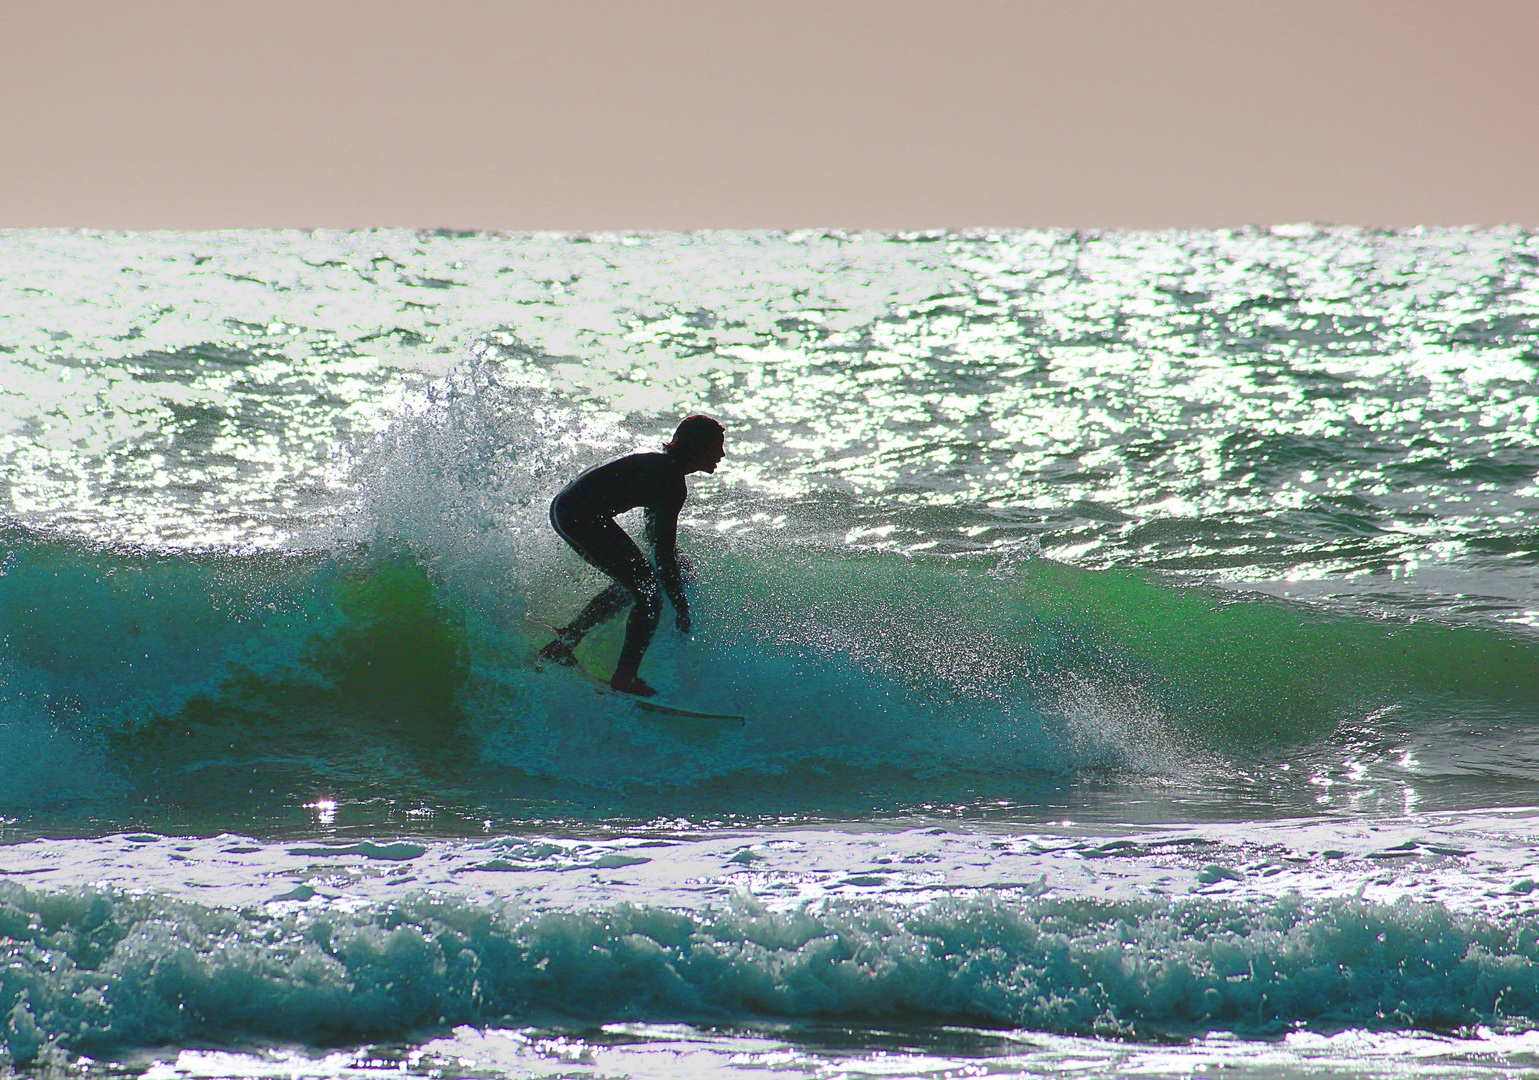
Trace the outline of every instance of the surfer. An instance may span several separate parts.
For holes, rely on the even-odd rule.
[[[656,691],[638,676],[639,665],[660,620],[662,606],[659,585],[674,607],[678,631],[688,635],[691,625],[676,546],[678,516],[687,495],[686,474],[703,471],[713,473],[724,454],[724,427],[713,418],[693,414],[682,420],[662,453],[637,453],[588,469],[571,482],[552,500],[550,519],[554,530],[585,560],[615,581],[597,596],[538,654],[549,662],[575,666],[574,648],[591,629],[631,603],[624,642],[610,685],[614,690],[649,697]],[[644,534],[654,551],[656,571],[632,539],[614,520],[617,515],[638,507],[644,508]]]

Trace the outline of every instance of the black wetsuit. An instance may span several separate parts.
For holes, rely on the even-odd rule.
[[[572,646],[593,627],[629,603],[633,604],[617,669],[634,673],[655,631],[662,610],[659,582],[686,626],[688,615],[676,553],[677,517],[687,494],[685,471],[677,459],[666,453],[639,453],[590,468],[569,483],[552,501],[550,515],[552,527],[583,559],[616,581],[595,597],[574,621],[559,632],[560,640]],[[614,520],[615,516],[638,507],[645,509],[645,537],[653,546],[657,563],[656,572],[633,540]]]

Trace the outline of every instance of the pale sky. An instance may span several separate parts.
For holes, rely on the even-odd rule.
[[[366,226],[571,231],[743,228],[1197,228],[1310,221],[1362,225],[1539,224],[1539,1],[1521,0],[0,0],[0,227],[73,227],[118,230]]]

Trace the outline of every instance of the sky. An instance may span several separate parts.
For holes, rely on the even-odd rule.
[[[1372,226],[1539,225],[1539,3],[1529,0],[287,0],[0,0],[0,228],[62,227],[136,231],[235,228],[457,228],[508,232],[736,229],[1216,228],[1303,222]]]

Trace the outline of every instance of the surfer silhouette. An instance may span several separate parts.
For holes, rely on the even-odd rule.
[[[574,648],[592,628],[631,604],[624,642],[610,685],[615,690],[648,697],[656,691],[639,677],[638,668],[660,619],[664,592],[675,609],[677,628],[687,635],[691,626],[677,550],[677,518],[687,495],[686,475],[698,471],[713,473],[724,454],[724,427],[713,418],[693,414],[682,420],[662,453],[637,453],[588,469],[569,483],[553,500],[549,517],[554,530],[585,560],[615,582],[592,599],[573,621],[556,631],[556,638],[539,651],[543,660],[575,666]],[[614,520],[617,515],[638,507],[644,509],[644,534],[654,551],[655,571],[633,539]]]

